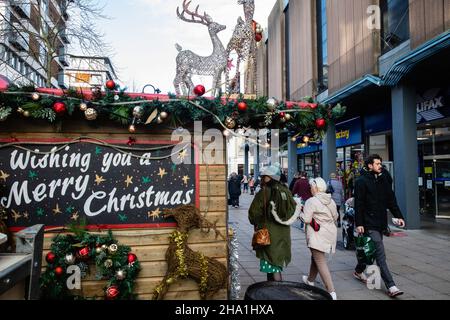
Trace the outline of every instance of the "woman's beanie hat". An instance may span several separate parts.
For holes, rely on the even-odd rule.
[[[261,173],[261,176],[268,176],[272,178],[273,180],[280,181],[281,173],[280,165],[277,163],[273,165],[271,165],[263,169]]]

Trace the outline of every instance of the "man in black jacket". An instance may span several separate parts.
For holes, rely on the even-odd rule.
[[[371,237],[375,244],[375,257],[383,279],[388,289],[388,295],[394,297],[403,294],[396,286],[391,274],[386,263],[386,259],[383,241],[383,232],[387,227],[387,208],[398,219],[400,227],[404,227],[405,223],[401,212],[396,202],[396,200],[388,175],[383,172],[382,161],[380,155],[371,155],[365,162],[365,167],[360,177],[356,180],[355,187],[355,221],[358,234],[365,234]],[[367,278],[363,273],[367,265],[359,263],[355,269],[354,275],[358,280],[366,282]]]

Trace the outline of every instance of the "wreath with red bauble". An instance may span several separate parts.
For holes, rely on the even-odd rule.
[[[92,299],[123,300],[135,299],[134,289],[136,278],[140,270],[140,265],[135,254],[131,252],[131,247],[118,244],[110,230],[107,235],[96,235],[80,229],[65,235],[57,235],[52,241],[50,250],[45,257],[47,264],[46,270],[40,277],[41,298],[48,300],[69,300]],[[96,273],[95,280],[106,280],[103,296],[85,297],[80,290],[70,285],[74,283],[74,276],[79,271],[82,279],[91,272],[89,265],[95,265]]]

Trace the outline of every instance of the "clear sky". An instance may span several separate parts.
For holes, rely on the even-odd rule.
[[[151,84],[161,89],[163,93],[174,92],[173,83],[176,65],[175,60],[178,52],[175,47],[176,43],[180,44],[184,49],[188,49],[200,55],[206,56],[212,54],[212,46],[206,26],[198,24],[184,22],[177,18],[176,11],[177,6],[181,6],[183,0],[107,0],[104,13],[111,18],[100,25],[106,35],[106,39],[113,48],[114,53],[112,57],[121,81],[131,91],[140,92],[145,84]],[[226,25],[227,29],[218,34],[225,47],[230,39],[238,17],[244,17],[243,7],[239,5],[237,0],[192,0],[191,9],[200,4],[200,12],[206,11],[216,22]],[[275,3],[275,0],[255,0],[256,8],[254,19],[266,29],[268,16]],[[212,84],[210,78],[205,76],[193,79],[195,84],[202,83],[208,90]],[[145,92],[152,92],[150,87]]]

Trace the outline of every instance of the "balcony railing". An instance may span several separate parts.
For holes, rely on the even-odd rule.
[[[29,49],[29,45],[30,37],[29,33],[25,32],[22,32],[23,28],[20,24],[16,23],[15,22],[9,36],[9,43],[17,49],[21,51],[28,51]]]
[[[22,0],[12,0],[11,3],[12,8],[13,8],[18,15],[23,18],[27,18],[29,19],[31,15],[31,6],[30,2],[26,2]]]

